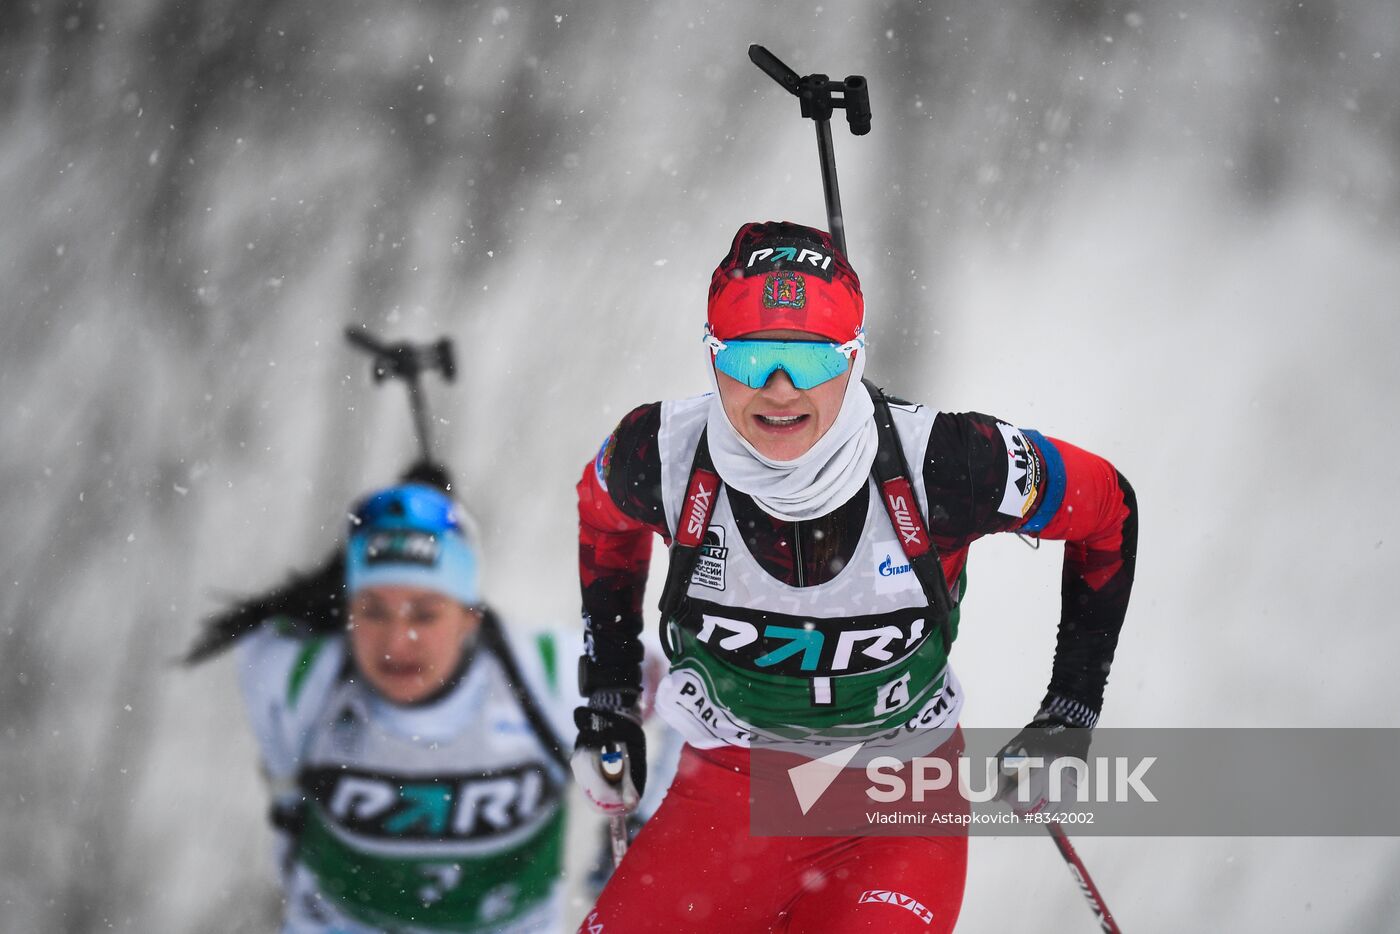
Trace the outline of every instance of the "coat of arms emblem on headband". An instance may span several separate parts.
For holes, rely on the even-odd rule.
[[[803,308],[805,304],[805,281],[801,275],[792,271],[779,271],[768,274],[764,283],[763,303],[766,308]]]

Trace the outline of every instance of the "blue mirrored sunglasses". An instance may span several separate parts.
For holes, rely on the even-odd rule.
[[[715,365],[718,370],[754,389],[762,388],[778,369],[782,369],[797,389],[809,390],[849,370],[851,355],[865,343],[860,337],[844,345],[823,341],[796,341],[761,339],[740,339],[724,341],[708,336],[706,340],[713,353]]]
[[[455,532],[462,533],[461,521],[455,504],[450,497],[430,487],[414,484],[405,484],[383,490],[370,496],[360,503],[353,514],[351,524],[352,533],[358,528],[401,529],[413,529],[431,533]]]

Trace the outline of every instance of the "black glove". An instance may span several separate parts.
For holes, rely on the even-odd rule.
[[[593,806],[610,815],[630,812],[635,809],[646,786],[646,742],[644,732],[634,708],[603,706],[612,698],[595,697],[591,705],[575,708],[575,718],[578,734],[571,764],[576,780]]]
[[[1086,763],[1092,729],[1067,723],[1065,718],[1042,712],[998,752],[1001,776],[996,797],[1020,815],[1037,814],[1060,815],[1072,810],[1076,802],[1080,775],[1078,769],[1067,763],[1053,770],[1052,763],[1068,757]],[[1058,790],[1051,787],[1051,772],[1059,773]]]

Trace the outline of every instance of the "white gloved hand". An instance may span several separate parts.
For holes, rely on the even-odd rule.
[[[636,808],[645,789],[646,775],[645,735],[639,722],[630,712],[590,707],[576,708],[575,718],[579,731],[576,747],[571,759],[571,767],[576,780],[591,804],[602,813],[612,816],[629,813]]]

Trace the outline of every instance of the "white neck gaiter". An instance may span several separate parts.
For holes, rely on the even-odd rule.
[[[753,498],[765,512],[784,521],[802,521],[825,515],[851,499],[869,479],[878,444],[873,403],[861,380],[864,368],[865,349],[853,353],[847,386],[838,417],[823,436],[806,453],[791,461],[772,460],[759,453],[738,432],[727,417],[720,398],[712,358],[707,347],[706,353],[712,385],[715,389],[708,414],[707,431],[709,449],[718,474],[724,482]]]

